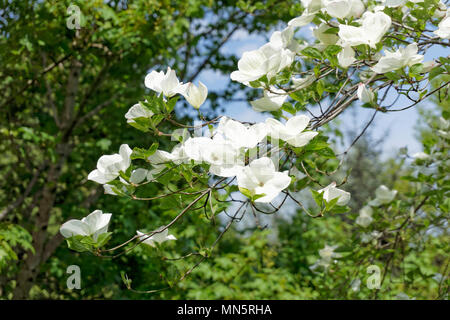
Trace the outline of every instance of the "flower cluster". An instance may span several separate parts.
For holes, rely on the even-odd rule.
[[[241,201],[256,210],[255,203],[267,203],[276,209],[272,202],[280,195],[291,196],[290,191],[296,191],[296,182],[302,189],[311,182],[322,185],[322,176],[317,180],[310,176],[305,167],[321,148],[329,152],[321,155],[336,157],[317,129],[337,116],[357,98],[366,107],[386,111],[378,105],[383,87],[379,82],[389,79],[389,87],[399,88],[395,81],[404,76],[406,83],[421,82],[424,74],[441,66],[433,61],[423,63],[425,43],[418,37],[405,36],[399,41],[385,41],[391,36],[390,32],[400,24],[414,19],[406,2],[417,3],[421,0],[382,0],[379,4],[358,0],[301,0],[305,9],[301,15],[289,21],[287,27],[272,34],[269,41],[255,50],[244,52],[230,78],[245,86],[262,90],[262,97],[250,102],[255,111],[269,113],[273,116],[260,123],[245,123],[223,116],[207,121],[199,110],[208,97],[208,88],[201,82],[197,84],[180,82],[175,71],[168,67],[166,71],[151,71],[145,78],[144,85],[154,92],[144,100],[132,106],[125,115],[126,122],[144,132],[151,132],[158,136],[172,136],[178,143],[170,150],[159,149],[157,142],[148,149],[130,148],[126,143],[120,146],[119,153],[99,157],[96,169],[89,173],[88,179],[103,185],[106,194],[138,198],[133,192],[138,186],[159,181],[161,175],[176,167],[189,171],[188,175],[201,176],[201,182],[207,189],[186,194],[199,196],[184,210],[190,209],[204,195],[212,208],[213,189],[224,181],[233,186],[225,196],[233,199],[230,194],[238,190],[249,199]],[[61,227],[60,232],[70,243],[71,248],[99,248],[109,237],[107,230],[111,215],[97,210],[81,220],[70,220]],[[318,191],[310,190],[321,211],[316,217],[333,208],[338,212],[345,212],[351,197],[350,193],[340,188],[341,184],[333,182]],[[374,209],[389,207],[398,193],[382,185],[375,191],[376,197],[360,210],[355,223],[366,229],[374,220]],[[175,104],[181,95],[196,110],[203,123],[198,126],[179,125],[172,116]],[[172,222],[146,234],[138,230],[133,238],[152,247],[177,238],[167,230],[185,211]],[[441,1],[432,18],[437,26],[432,41],[450,38],[450,13]],[[322,267],[326,270],[342,255],[334,251],[338,246],[326,246],[319,251],[320,258],[311,268]],[[296,39],[296,31],[310,24],[314,25],[312,29],[313,41]],[[182,132],[166,133],[158,125],[163,119],[182,128]],[[362,243],[379,239],[383,234],[377,231],[361,235]],[[337,85],[331,81],[324,85],[326,78],[334,74],[344,80]],[[306,106],[315,103],[319,105],[321,116],[314,115]],[[448,139],[448,123],[443,123],[439,135]],[[416,161],[429,161],[428,153],[414,154]],[[332,100],[329,107],[323,109],[320,100]],[[131,162],[135,159],[146,160],[145,167]],[[328,173],[314,166],[317,175]],[[305,175],[295,167],[300,162]],[[188,132],[195,128],[194,137]],[[280,153],[286,158],[281,162]],[[192,180],[185,180],[192,187]],[[396,21],[401,14],[402,22]]]
[[[209,165],[209,172],[220,177],[237,177],[239,189],[246,195],[250,195],[258,202],[270,202],[284,189],[289,186],[291,179],[286,172],[277,172],[275,168],[279,165],[263,155],[261,158],[253,157],[246,163],[245,159],[249,152],[253,154],[259,144],[267,145],[269,137],[271,145],[277,145],[280,140],[294,147],[302,147],[307,145],[319,132],[307,130],[310,118],[304,115],[290,117],[285,124],[271,117],[264,122],[250,125],[222,116],[216,129],[208,135],[203,136],[189,137],[174,147],[172,151],[157,150],[147,158],[153,169],[149,170],[139,168],[131,172],[130,182],[137,184],[146,179],[150,181],[154,174],[163,170],[165,163],[204,163]],[[146,86],[168,98],[178,94],[183,95],[195,108],[199,108],[206,97],[207,89],[201,82],[199,89],[192,84],[184,84],[177,79],[175,71],[168,68],[167,73],[152,71],[145,79]],[[88,179],[104,184],[106,192],[115,194],[108,182],[118,177],[120,171],[126,172],[130,164],[130,152],[124,153],[125,148],[129,147],[123,144],[120,155],[102,156],[99,160],[97,169],[90,173]],[[153,113],[140,103],[132,106],[125,116],[128,122],[142,117],[151,118]],[[281,33],[273,36],[271,41],[280,46],[289,42],[292,37]]]
[[[325,245],[323,249],[319,250],[319,254],[320,258],[316,261],[316,263],[309,267],[312,271],[320,267],[324,268],[326,271],[331,265],[331,264],[337,261],[336,258],[340,258],[341,254],[335,251],[338,247],[338,245],[331,246],[327,245]]]
[[[375,194],[375,199],[369,201],[368,205],[364,206],[359,212],[359,216],[357,217],[355,223],[363,227],[366,228],[373,222],[373,211],[372,207],[376,207],[388,204],[392,202],[397,194],[397,190],[391,190],[384,185],[381,185],[376,189]]]

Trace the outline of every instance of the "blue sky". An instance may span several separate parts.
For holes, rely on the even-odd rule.
[[[419,115],[416,107],[400,112],[384,113],[378,113],[372,126],[372,134],[375,139],[389,134],[383,146],[383,156],[386,157],[393,155],[395,151],[402,147],[407,147],[410,154],[421,151],[421,144],[416,140],[414,128],[418,122]],[[245,30],[238,30],[229,41],[221,50],[224,53],[234,53],[240,57],[243,52],[256,49],[268,41],[269,36],[272,31],[265,35],[249,35]],[[226,115],[242,121],[262,121],[271,115],[253,111],[249,103],[245,102],[232,102],[225,105]],[[372,115],[373,110],[363,108],[356,106],[347,110],[339,117],[340,121],[344,124],[348,123],[353,128],[363,128]],[[206,69],[200,76],[199,79],[206,84],[208,88],[217,90],[224,89],[230,81],[229,76],[225,76]],[[448,53],[441,47],[431,49],[426,53],[424,61],[428,61],[439,56],[446,56]],[[405,106],[409,104],[407,98],[401,97],[396,104],[397,108]],[[298,33],[306,38],[310,38],[311,31],[306,26]],[[424,103],[420,106],[426,108],[432,107],[431,103]]]

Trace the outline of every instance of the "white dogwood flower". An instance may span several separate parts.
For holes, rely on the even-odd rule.
[[[360,289],[361,283],[362,283],[360,279],[358,278],[357,278],[353,280],[350,285],[351,289],[355,292],[359,291]]]
[[[433,15],[433,18],[438,18],[436,19],[443,18],[446,16],[447,10],[448,10],[446,5],[440,0],[435,11]]]
[[[310,11],[311,12],[315,12],[319,11],[322,7],[322,0],[301,0],[302,6],[306,8],[305,9]]]
[[[445,118],[441,117],[440,117],[438,121],[439,121],[439,128],[443,130],[446,130],[450,128],[450,120],[446,120]]]
[[[218,176],[227,177],[235,176],[237,172],[244,164],[242,159],[240,159],[240,149],[230,142],[232,141],[224,139],[220,134],[212,139],[208,137],[200,137],[188,138],[181,147],[183,156],[183,160],[192,161],[199,163],[203,162],[209,164],[210,164],[210,172]],[[155,154],[148,158],[154,163],[170,161],[177,157],[172,154],[162,151],[160,151],[155,158]]]
[[[266,157],[252,160],[249,165],[240,170],[237,175],[237,180],[239,188],[244,194],[248,192],[253,196],[257,195],[261,196],[254,201],[256,202],[267,203],[272,201],[282,190],[288,187],[291,181],[287,171],[283,172],[278,172],[275,170],[275,166],[272,160]]]
[[[130,182],[136,184],[138,184],[145,180],[148,174],[148,170],[143,168],[139,168],[132,171],[130,177]]]
[[[315,75],[308,75],[308,76],[300,78],[293,78],[291,79],[293,84],[293,89],[299,90],[307,87],[316,81],[316,79]]]
[[[252,125],[245,125],[239,122],[234,120],[227,117],[222,117],[217,128],[216,133],[223,136],[224,139],[233,145],[237,148],[254,148],[258,143],[262,141],[267,134],[267,126],[263,123],[259,123]]]
[[[313,29],[312,31],[314,36],[320,41],[320,43],[327,45],[334,45],[339,39],[338,35],[326,33],[327,30],[331,29],[331,27],[324,23],[323,23],[318,26],[318,27]]]
[[[244,52],[242,57],[238,62],[238,71],[232,72],[230,76],[232,80],[242,83],[246,85],[250,82],[258,79],[265,75],[270,79],[283,69],[292,64],[295,53],[287,49],[278,47],[269,42],[256,50]]]
[[[287,26],[284,30],[280,31],[276,31],[272,33],[269,43],[275,47],[282,49],[288,49],[293,52],[297,52],[300,51],[300,46],[296,40],[294,38],[294,28],[291,26]]]
[[[149,237],[146,234],[139,231],[136,231],[139,239],[146,239],[142,241],[142,243],[155,247],[155,243],[161,244],[162,243],[169,240],[177,240],[175,236],[168,234],[168,229],[163,230],[163,231],[156,233]]]
[[[160,164],[172,161],[175,157],[170,153],[166,151],[162,150],[158,150],[146,159],[153,164]]]
[[[357,27],[349,25],[340,24],[338,33],[343,47],[348,46],[355,46],[363,44],[366,44],[375,49],[376,44],[381,41],[382,37],[389,29],[391,25],[391,18],[383,12],[376,12],[374,13],[369,11],[364,13],[361,19],[361,26]]]
[[[122,186],[121,191],[119,188],[118,193],[113,190],[113,186],[109,184],[104,184],[103,186],[104,190],[104,194],[108,194],[111,195],[116,196],[121,194],[121,192],[126,192],[127,190],[125,186]]]
[[[240,156],[239,148],[237,148],[231,143],[224,139],[220,136],[216,136],[202,151],[202,160],[210,165],[210,172],[218,176],[225,177],[231,177],[236,176],[239,171],[245,165],[243,160]]]
[[[200,81],[199,80],[199,85],[198,87],[193,84],[194,83],[189,83],[185,86],[185,90],[181,93],[185,98],[194,108],[199,109],[201,105],[205,102],[208,92],[208,90],[206,86]]]
[[[132,106],[125,115],[126,120],[127,118],[127,123],[131,123],[136,121],[133,119],[140,118],[150,118],[154,113],[141,105],[142,104],[138,103]]]
[[[200,162],[204,161],[206,150],[211,147],[212,142],[211,138],[207,137],[195,137],[191,138],[188,138],[183,145],[184,152],[188,160],[193,160],[196,162]]]
[[[363,1],[359,0],[350,0],[350,5],[351,7],[349,15],[346,17],[348,18],[352,17],[357,18],[361,16],[365,11],[365,7]]]
[[[397,193],[397,190],[391,190],[384,185],[380,185],[376,190],[375,192],[376,198],[370,202],[369,201],[369,205],[373,206],[377,206],[385,204],[392,202],[395,197]]]
[[[325,245],[323,249],[319,250],[319,254],[322,260],[330,262],[333,258],[340,258],[342,254],[338,253],[337,253],[333,250],[337,249],[338,245],[331,246],[327,245]]]
[[[398,7],[403,5],[408,1],[406,0],[383,0],[382,3],[383,1],[384,6],[392,8],[394,7]]]
[[[418,54],[418,48],[416,43],[413,43],[404,48],[399,48],[396,52],[391,52],[386,50],[385,55],[380,59],[376,65],[371,68],[376,73],[380,74],[400,69],[407,66],[411,66],[422,62],[425,56]]]
[[[266,111],[275,111],[279,109],[284,103],[288,96],[284,90],[278,89],[274,87],[271,87],[271,91],[264,90],[264,97],[250,102],[250,103],[255,111],[263,112]]]
[[[413,154],[412,157],[419,160],[426,160],[430,158],[430,155],[423,152],[420,152]]]
[[[170,98],[175,95],[184,91],[185,89],[182,82],[179,81],[176,75],[176,72],[169,67],[168,68],[166,74],[162,71],[159,72],[153,71],[145,76],[145,86],[150,89],[155,91],[158,93],[162,92],[165,96]]]
[[[359,17],[364,11],[364,5],[361,0],[322,0],[322,3],[326,11],[330,16],[341,19],[346,18],[355,17]]]
[[[373,209],[369,206],[365,206],[359,211],[359,215],[356,220],[356,224],[366,227],[370,225],[371,224],[373,220],[372,216],[373,212]]]
[[[287,121],[285,125],[276,119],[270,118],[266,119],[266,123],[268,130],[268,134],[273,138],[278,138],[285,141],[295,147],[301,147],[309,143],[319,132],[308,131],[304,131],[309,123],[310,118],[304,115],[296,116],[291,118]]]
[[[360,83],[358,86],[357,95],[359,100],[364,103],[372,103],[374,99],[374,95],[373,91],[369,88],[366,87],[364,83]]]
[[[131,160],[130,158],[132,151],[127,144],[122,144],[119,150],[119,154],[108,155],[104,155],[100,157],[97,163],[97,168],[88,174],[88,180],[91,180],[101,184],[104,184],[111,181],[115,179],[119,176],[119,172],[121,171],[125,172],[131,164]]]
[[[309,10],[305,10],[301,16],[294,18],[288,22],[288,25],[294,27],[302,27],[312,22],[317,12],[318,11],[312,12],[307,11]]]
[[[333,246],[325,245],[324,248],[319,250],[319,252],[320,258],[310,267],[311,271],[319,267],[323,267],[324,269],[328,269],[333,262],[334,262],[333,259],[339,258],[343,256],[339,253],[333,251],[339,246],[337,245]]]
[[[158,150],[153,154],[146,159],[152,164],[155,165],[163,164],[164,163],[173,162],[177,164],[181,162],[182,160],[186,159],[186,155],[185,155],[183,146],[182,144],[178,144],[173,148],[172,152],[162,151],[164,150]]]
[[[332,200],[336,198],[338,198],[338,200],[336,204],[339,206],[345,206],[349,201],[351,197],[350,193],[340,189],[336,188],[336,182],[333,182],[326,187],[317,191],[320,193],[323,193],[323,198],[326,202],[330,202]]]
[[[341,0],[323,0],[322,2],[324,5],[326,11],[330,16],[341,19],[345,18],[350,12],[351,7],[349,3],[351,1]]]
[[[450,39],[450,9],[447,9],[447,11],[446,15],[443,19],[438,25],[438,29],[433,32],[438,36],[443,39]]]
[[[288,25],[294,27],[301,27],[306,25],[310,23],[314,18],[317,13],[318,13],[322,6],[322,0],[301,0],[302,4],[305,8],[305,9],[301,16],[297,17],[293,19],[288,22]]]
[[[355,51],[350,47],[352,46],[344,46],[343,48],[337,55],[339,65],[344,68],[347,68],[356,61],[355,55]]]
[[[149,170],[148,169],[147,177],[146,177],[148,181],[154,181],[156,177],[155,176],[159,175],[166,167],[166,166],[162,164],[160,165],[153,165],[153,168]]]
[[[104,213],[100,210],[96,210],[80,220],[74,219],[68,221],[63,224],[60,229],[60,233],[66,238],[78,235],[87,236],[92,236],[94,240],[97,240],[98,236],[103,233],[107,232],[109,222],[111,217],[111,213]]]
[[[382,233],[378,231],[375,230],[370,233],[362,233],[360,239],[362,243],[367,243],[371,241],[375,244],[382,235]]]
[[[422,72],[425,73],[429,72],[438,65],[437,64],[435,61],[431,60],[432,61],[427,61],[423,63],[422,64]]]

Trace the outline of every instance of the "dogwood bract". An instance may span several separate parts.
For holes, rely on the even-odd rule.
[[[287,121],[285,125],[276,119],[270,118],[266,119],[266,123],[268,130],[268,134],[274,138],[278,138],[287,142],[295,147],[301,147],[309,143],[318,133],[313,131],[307,131],[303,132],[306,128],[310,121],[310,118],[304,115],[296,116],[291,118]]]
[[[208,92],[208,90],[206,86],[200,81],[199,80],[199,85],[198,87],[193,84],[194,83],[189,83],[185,86],[185,90],[180,93],[185,97],[185,98],[194,108],[199,109],[201,105],[205,102]]]
[[[418,53],[418,48],[416,43],[413,43],[404,48],[399,48],[396,52],[385,51],[385,56],[382,57],[375,66],[372,67],[372,70],[377,73],[380,74],[400,69],[407,66],[411,66],[419,63],[423,61],[424,56],[419,54]]]
[[[344,19],[342,18],[359,17],[364,11],[364,4],[359,0],[321,0],[326,12],[331,16],[337,18]]]
[[[249,82],[257,80],[265,75],[269,79],[270,79],[283,69],[292,64],[295,54],[291,50],[276,46],[269,42],[256,50],[244,52],[241,59],[238,62],[238,71],[232,72],[230,76],[232,80],[248,85],[249,85]]]
[[[81,220],[73,219],[66,222],[60,227],[60,232],[65,238],[69,238],[77,235],[86,236],[92,236],[94,240],[97,240],[98,236],[103,233],[107,232],[109,222],[112,214],[108,213],[104,213],[100,210],[96,210]]]
[[[361,82],[358,86],[357,95],[359,100],[363,102],[364,103],[369,103],[373,102],[374,98],[374,94],[370,88],[369,89],[362,83]]]
[[[355,55],[355,51],[350,47],[352,46],[346,45],[348,46],[344,46],[342,50],[339,52],[337,56],[339,65],[344,68],[348,68],[351,65],[356,61]]]
[[[318,26],[318,27],[313,29],[312,31],[314,36],[320,41],[320,43],[327,45],[331,45],[336,44],[336,43],[339,39],[338,35],[332,34],[327,33],[325,32],[331,29],[331,27],[324,23],[323,23]]]
[[[313,270],[320,266],[326,269],[328,269],[332,263],[334,258],[340,258],[342,255],[339,253],[335,252],[335,249],[337,249],[338,245],[330,246],[326,244],[323,249],[319,249],[319,255],[321,257],[317,260],[315,264],[310,267],[311,270]]]
[[[227,117],[222,117],[217,128],[216,133],[223,136],[225,139],[237,148],[254,148],[268,133],[266,125],[263,123],[259,123],[251,125],[245,125],[239,122],[234,120]]]
[[[130,182],[136,184],[138,184],[145,180],[148,174],[148,170],[143,168],[139,168],[132,171],[130,177]]]
[[[254,110],[262,112],[267,111],[275,111],[281,108],[281,107],[286,100],[288,96],[284,91],[273,87],[272,86],[271,91],[264,90],[264,97],[250,102]]]
[[[145,85],[146,87],[155,91],[158,93],[162,92],[165,96],[169,98],[179,93],[182,93],[185,89],[182,82],[179,81],[176,75],[176,72],[169,67],[168,68],[166,74],[162,71],[158,72],[154,70],[145,77]]]
[[[143,106],[139,103],[137,103],[131,107],[125,115],[126,120],[127,118],[127,123],[132,123],[136,121],[133,119],[141,118],[150,118],[154,113]]]
[[[377,206],[385,204],[392,202],[395,197],[397,193],[397,190],[391,190],[384,185],[380,185],[376,190],[375,192],[376,198],[370,202],[369,201],[369,205],[373,206]]]
[[[359,215],[356,220],[356,224],[366,227],[370,225],[371,224],[373,220],[372,216],[373,212],[373,209],[369,206],[365,206],[359,211]]]
[[[162,243],[169,240],[177,240],[175,236],[168,234],[168,229],[156,233],[151,236],[147,236],[146,234],[139,231],[136,231],[139,239],[146,239],[142,241],[142,243],[155,247],[155,243],[161,244]]]
[[[241,191],[245,194],[249,192],[253,196],[260,196],[254,201],[257,202],[266,203],[270,202],[284,189],[288,187],[291,181],[287,171],[283,172],[279,172],[275,170],[275,166],[272,159],[265,157],[254,160],[247,166],[240,170],[237,176],[238,186]]]
[[[361,19],[361,26],[357,27],[349,25],[340,24],[338,33],[343,47],[348,46],[357,46],[362,44],[366,44],[375,49],[376,44],[380,42],[383,36],[389,29],[391,25],[391,18],[383,12],[365,12]]]
[[[412,157],[419,160],[425,160],[430,159],[430,155],[423,152],[420,152],[413,154]]]
[[[170,153],[166,151],[160,150],[158,150],[153,154],[147,158],[150,163],[156,165],[170,162],[179,163],[187,158],[186,157],[184,150],[183,145],[179,144],[174,147]]]
[[[313,75],[311,75],[301,78],[292,78],[293,88],[297,90],[299,90],[307,87],[313,83],[316,79],[317,78]]]
[[[332,200],[336,198],[338,198],[337,204],[338,206],[342,206],[346,205],[349,201],[351,196],[350,193],[340,189],[336,188],[336,182],[333,182],[326,187],[317,191],[320,193],[323,193],[323,198],[326,202],[330,202]]]
[[[125,172],[131,164],[131,160],[130,158],[132,151],[127,144],[121,144],[118,154],[108,155],[104,155],[100,157],[97,163],[97,168],[88,174],[88,179],[96,182],[102,184],[109,182],[115,179],[119,176],[120,171]]]
[[[438,24],[438,29],[433,32],[438,36],[443,39],[450,39],[450,9],[447,9],[447,11],[446,15],[442,21]]]

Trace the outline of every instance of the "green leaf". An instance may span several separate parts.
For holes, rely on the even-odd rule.
[[[302,54],[308,57],[315,59],[322,60],[323,58],[321,52],[315,48],[309,47],[301,51]]]
[[[86,242],[85,238],[90,238],[90,237],[79,235],[77,235],[66,239],[69,249],[82,253],[81,252],[91,251],[93,246],[90,244],[94,244],[93,240],[89,241],[88,239]]]
[[[289,96],[293,99],[299,102],[304,102],[305,98],[304,94],[300,93],[303,90],[297,90],[299,91],[292,92]]]
[[[325,201],[326,203],[325,211],[326,209],[326,211],[330,211],[331,209],[335,207],[339,199],[339,197],[337,198],[335,198],[329,201],[330,202]]]
[[[324,87],[323,81],[321,80],[320,79],[317,83],[316,87],[317,93],[320,95],[318,96],[322,96],[323,93],[325,88]]]
[[[394,81],[399,81],[397,80],[401,79],[401,77],[398,73],[394,72],[389,72],[384,74],[388,79]]]
[[[265,194],[254,194],[249,190],[245,188],[239,187],[239,191],[253,202],[258,199],[263,197],[267,195]]]
[[[291,103],[287,102],[285,102],[282,106],[282,110],[283,110],[293,115],[295,115],[297,111],[292,105]]]
[[[130,157],[132,160],[139,159],[147,160],[148,157],[152,155],[157,151],[159,144],[156,142],[152,144],[150,148],[147,149],[135,147],[133,150],[133,152]]]
[[[324,52],[327,57],[330,56],[336,56],[342,49],[342,47],[337,45],[328,45]],[[335,28],[330,28],[324,33],[329,33],[327,32]],[[336,27],[335,29],[337,29]]]
[[[311,192],[314,200],[319,207],[322,207],[323,201],[324,203],[323,197],[323,193],[319,193],[319,192],[313,189],[310,189]]]
[[[420,63],[418,64],[414,64],[414,65],[410,67],[409,72],[412,75],[420,75],[418,74],[422,73],[423,69],[423,65]]]
[[[120,272],[122,280],[125,285],[129,290],[131,287],[132,280],[128,278],[127,273],[126,275],[125,271],[122,271]]]
[[[308,145],[307,143],[306,149],[309,150],[319,150],[327,148],[329,148],[329,144],[325,141],[321,141],[317,139],[312,139]]]
[[[429,74],[429,80],[431,80],[436,77],[443,73],[445,70],[443,68],[439,67],[436,67],[432,69]]]
[[[128,124],[139,130],[144,132],[148,132],[150,127],[152,123],[151,119],[143,117],[138,118],[132,119],[135,121],[129,122],[128,123]]]
[[[160,114],[152,116],[150,123],[150,127],[154,129],[156,129],[157,125],[166,117],[162,114]]]
[[[96,242],[96,247],[98,247],[98,248],[103,246],[110,240],[112,236],[112,232],[107,232],[99,235]]]
[[[327,147],[328,148],[321,149],[317,151],[318,154],[326,158],[330,158],[331,159],[336,158],[336,156],[334,152],[331,148]]]
[[[166,104],[166,108],[169,113],[172,112],[179,98],[179,96],[175,96],[169,100]]]

